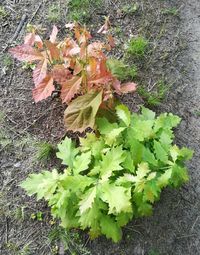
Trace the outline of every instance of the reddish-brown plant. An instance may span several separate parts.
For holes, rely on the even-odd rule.
[[[74,31],[74,37],[68,37],[59,42],[57,39],[58,28],[54,26],[49,39],[43,41],[34,28],[33,30],[25,36],[24,44],[10,49],[9,52],[16,58],[21,61],[33,62],[37,64],[33,72],[33,79],[35,86],[33,90],[33,98],[36,103],[50,96],[55,89],[55,84],[59,84],[60,88],[60,95],[62,102],[68,104],[64,119],[67,130],[79,131],[82,132],[88,127],[93,128],[95,121],[95,117],[99,109],[104,103],[113,101],[113,93],[121,94],[135,91],[137,85],[131,82],[123,84],[109,71],[106,64],[107,58],[104,52],[110,50],[114,45],[114,41],[111,35],[107,35],[108,43],[98,41],[94,42],[90,42],[91,36],[89,32],[78,24],[67,24],[65,27]],[[108,18],[106,22],[98,32],[106,34],[110,24]]]

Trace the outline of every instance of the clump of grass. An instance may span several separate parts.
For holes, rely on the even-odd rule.
[[[107,62],[107,66],[111,73],[121,81],[129,80],[129,79],[133,80],[137,75],[137,69],[135,65],[132,65],[130,66],[126,64],[121,60],[115,59],[109,59]]]
[[[10,55],[6,54],[4,54],[2,61],[4,67],[9,68],[12,66],[13,62],[13,61]]]
[[[168,15],[177,16],[179,11],[176,7],[174,7],[167,9],[163,9],[162,12],[163,14]]]
[[[47,17],[49,21],[54,22],[59,22],[61,19],[61,11],[59,6],[55,4],[53,4],[49,7]]]
[[[39,144],[38,146],[38,150],[36,154],[37,161],[38,160],[43,161],[47,161],[49,159],[54,155],[56,150],[54,146],[52,144],[44,142],[44,143]]]
[[[155,89],[152,91],[147,90],[147,88],[143,86],[138,87],[138,90],[137,90],[141,97],[143,97],[147,104],[147,105],[152,106],[156,106],[160,104],[165,97],[166,93],[167,92],[169,88],[164,81],[160,80],[155,85]]]
[[[126,14],[133,14],[138,11],[139,6],[137,4],[133,3],[131,4],[127,4],[122,7],[122,11]]]
[[[126,49],[126,53],[129,55],[134,56],[138,56],[140,57],[144,56],[148,46],[149,42],[144,38],[140,36],[141,37],[133,38],[131,39],[128,44]]]
[[[69,19],[81,22],[82,23],[86,23],[90,20],[91,14],[91,6],[93,9],[99,6],[101,2],[101,0],[91,1],[93,0],[70,0],[69,3]]]
[[[8,16],[8,14],[4,7],[2,6],[0,6],[0,20]]]

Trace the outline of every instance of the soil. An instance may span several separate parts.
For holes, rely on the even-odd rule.
[[[166,189],[162,194],[161,199],[155,206],[154,216],[133,221],[124,228],[123,240],[116,245],[102,237],[93,241],[89,240],[86,233],[81,234],[73,233],[68,235],[68,248],[65,254],[120,255],[130,254],[135,255],[195,255],[200,254],[200,142],[200,20],[199,12],[200,4],[198,0],[183,1],[175,0],[140,0],[136,1],[139,7],[138,11],[134,13],[125,13],[122,7],[133,2],[127,0],[115,1],[105,0],[100,7],[90,6],[91,18],[88,22],[95,36],[96,28],[102,24],[104,14],[110,15],[117,41],[117,49],[112,53],[120,58],[124,51],[124,45],[131,36],[141,34],[149,40],[149,50],[143,59],[128,59],[129,64],[136,63],[138,67],[137,83],[153,93],[157,90],[156,84],[160,80],[169,85],[169,90],[160,105],[153,108],[158,112],[169,111],[177,114],[182,117],[182,123],[176,131],[176,141],[178,145],[191,147],[195,152],[194,159],[188,163],[190,182],[181,189],[177,190]],[[65,134],[62,117],[65,108],[57,97],[53,97],[36,105],[32,100],[31,91],[33,84],[31,77],[31,71],[23,70],[19,61],[12,61],[9,65],[5,63],[7,48],[22,41],[27,23],[40,24],[47,28],[45,35],[48,36],[49,28],[54,24],[48,20],[48,8],[55,1],[15,0],[1,0],[0,4],[4,7],[8,15],[4,18],[0,17],[0,40],[1,74],[0,87],[0,161],[1,165],[0,184],[0,254],[5,255],[43,255],[64,254],[62,244],[58,241],[51,242],[49,235],[57,228],[50,215],[47,205],[42,201],[36,203],[35,198],[29,198],[18,185],[31,172],[37,172],[43,168],[50,169],[55,165],[54,159],[44,163],[38,162],[35,157],[38,143],[42,141],[47,141],[55,144],[61,140]],[[138,110],[138,104],[145,104],[145,99],[138,95],[129,94],[121,99],[133,111]],[[67,3],[63,1],[58,1],[61,8],[60,19],[58,25],[63,35],[68,10]],[[11,40],[24,13],[27,17],[26,21],[15,39]],[[42,211],[42,221],[34,220],[35,215]],[[178,15],[167,12],[175,7],[178,11]]]

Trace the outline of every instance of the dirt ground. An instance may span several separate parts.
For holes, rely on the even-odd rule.
[[[154,108],[158,113],[162,111],[170,111],[181,116],[183,120],[176,132],[177,136],[176,141],[178,145],[191,147],[196,153],[193,159],[188,165],[190,178],[190,182],[181,189],[177,190],[168,189],[163,192],[160,201],[156,204],[153,216],[133,221],[124,228],[123,240],[116,245],[102,237],[93,241],[89,240],[86,233],[73,232],[67,236],[68,248],[64,254],[62,242],[51,236],[57,232],[57,224],[52,221],[48,207],[43,201],[36,203],[35,198],[29,198],[17,185],[31,172],[37,172],[44,168],[49,169],[56,166],[54,159],[44,163],[38,162],[35,156],[39,141],[47,141],[55,144],[62,139],[65,134],[62,119],[63,112],[65,108],[57,97],[35,104],[32,99],[31,90],[33,84],[31,77],[31,72],[21,68],[21,64],[17,61],[6,62],[7,50],[10,46],[22,42],[25,31],[25,25],[29,22],[33,24],[43,24],[47,29],[45,33],[47,35],[54,22],[50,21],[48,17],[49,7],[56,1],[14,0],[0,0],[0,5],[5,7],[8,16],[0,18],[0,42],[1,72],[0,87],[0,197],[0,255],[44,255],[63,254],[122,255],[200,255],[200,126],[200,18],[199,14],[200,6],[199,0],[140,0],[134,1],[140,7],[136,13],[124,13],[123,6],[134,2],[124,0],[118,1],[104,0],[102,5],[98,7],[90,6],[90,17],[88,24],[95,37],[95,31],[103,22],[103,15],[110,15],[117,40],[117,49],[112,53],[118,57],[122,56],[124,51],[124,44],[129,39],[130,35],[142,34],[150,42],[148,51],[143,60],[129,59],[129,64],[136,63],[138,68],[137,84],[144,86],[152,93],[156,93],[156,83],[161,80],[168,86],[168,91],[160,105]],[[65,34],[64,25],[67,21],[68,8],[66,0],[57,1],[60,9],[60,20],[56,22],[61,31],[61,36]],[[142,96],[131,94],[123,97],[122,101],[128,105],[131,110],[137,110],[137,103],[142,104],[146,102]],[[24,14],[27,14],[26,19],[20,31],[14,39],[12,39]],[[38,212],[42,212],[42,219],[34,219]],[[176,13],[168,11],[173,9],[179,11]]]

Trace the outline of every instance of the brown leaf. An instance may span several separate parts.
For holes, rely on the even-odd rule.
[[[82,132],[88,127],[89,127],[93,128],[95,123],[95,117],[100,106],[102,101],[102,90],[101,92],[95,93],[94,92],[86,94],[82,96],[80,96],[71,102],[65,111],[64,116],[64,121],[66,129],[69,130],[77,131]]]
[[[56,45],[49,41],[45,41],[45,44],[50,53],[51,60],[54,61],[59,61],[60,59],[60,52],[58,48],[57,49]]]
[[[14,57],[21,61],[28,61],[43,60],[44,57],[43,56],[41,53],[41,52],[27,44],[22,44],[24,45],[17,46],[13,48],[9,49],[9,54],[10,52],[13,56]]]
[[[78,91],[80,87],[82,81],[82,77],[76,76],[71,79],[67,81],[63,84],[62,83],[61,96],[62,102],[65,103],[63,102],[69,103],[71,100],[75,95]]]
[[[33,80],[36,87],[46,76],[47,72],[47,59],[44,59],[44,61],[39,63],[35,69],[33,71]]]
[[[62,65],[56,65],[53,67],[52,74],[53,78],[57,83],[62,84],[64,83],[71,78],[72,75],[68,68],[66,68]]]
[[[32,93],[33,91],[33,97],[35,102],[38,102],[42,100],[47,98],[47,97],[51,96],[51,95],[55,88],[54,87],[53,83],[53,79],[51,75],[47,75],[38,86],[34,89],[33,89]]]
[[[137,87],[136,83],[132,82],[126,82],[128,83],[121,84],[121,89],[119,90],[123,93],[127,93],[136,91],[136,87]]]
[[[55,43],[58,32],[58,30],[56,26],[54,24],[53,29],[50,36],[50,42]]]

